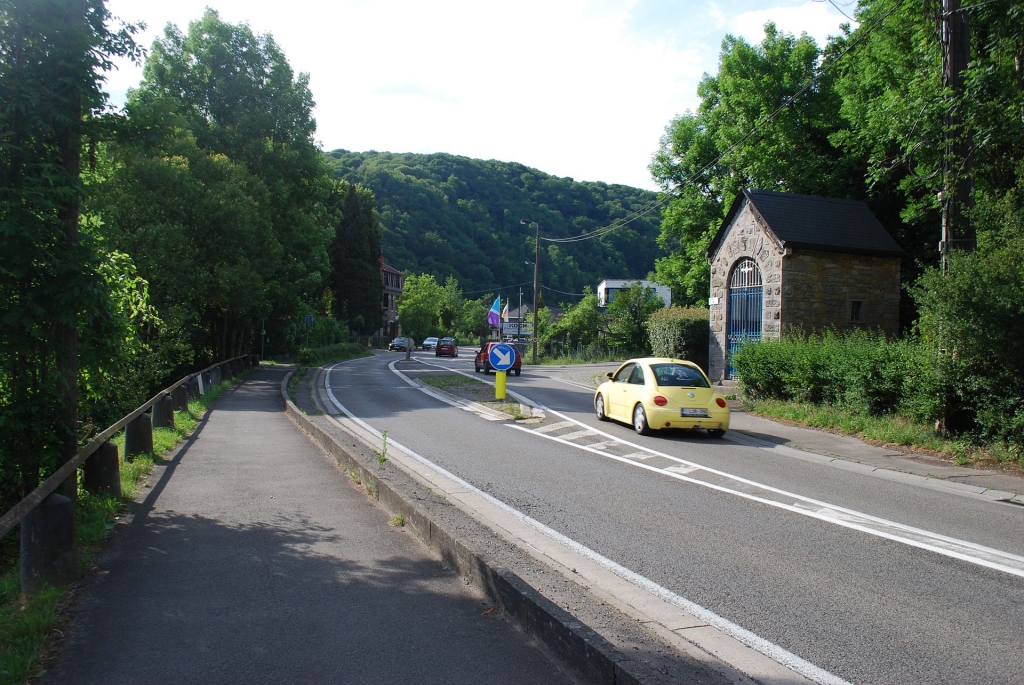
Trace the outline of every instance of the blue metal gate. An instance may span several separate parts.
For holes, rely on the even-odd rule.
[[[763,287],[760,271],[755,261],[745,257],[734,266],[729,282],[728,319],[727,337],[728,359],[727,373],[729,378],[733,378],[735,373],[732,363],[732,358],[735,351],[744,341],[760,340],[762,335]]]

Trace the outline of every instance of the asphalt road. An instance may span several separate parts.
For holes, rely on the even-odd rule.
[[[333,392],[346,409],[370,425],[497,498],[593,550],[840,677],[854,683],[983,683],[1024,681],[1024,577],[973,562],[972,544],[1018,555],[1024,553],[1024,508],[972,499],[801,460],[702,435],[636,436],[628,426],[597,422],[591,410],[592,391],[579,386],[579,376],[528,367],[507,385],[559,413],[526,431],[455,409],[409,386],[386,366],[397,354],[345,363],[330,375]],[[577,446],[620,441],[619,454],[645,448],[665,455],[623,462]],[[891,532],[891,522],[919,530],[928,544],[915,547]],[[422,355],[423,361],[472,372],[472,356],[451,360]],[[933,552],[940,545],[971,552],[967,560]],[[875,518],[888,537],[856,527]],[[536,430],[569,420],[584,424],[544,432]],[[815,515],[818,505],[846,508],[837,514]],[[580,438],[588,428],[607,434]]]

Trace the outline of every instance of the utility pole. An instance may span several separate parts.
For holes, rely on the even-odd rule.
[[[944,131],[943,188],[940,197],[942,212],[942,238],[940,245],[944,269],[950,253],[954,249],[970,251],[975,248],[975,234],[972,226],[964,217],[964,210],[974,205],[972,171],[971,140],[965,125],[961,104],[964,87],[964,74],[969,62],[970,39],[966,10],[960,6],[960,0],[942,0],[942,18],[941,41],[943,68],[943,84],[953,102],[947,102]]]
[[[537,358],[537,344],[539,329],[538,314],[537,310],[538,304],[539,270],[539,256],[540,252],[539,239],[539,223],[530,220],[522,219],[521,224],[526,225],[533,224],[536,228],[534,275],[534,280],[533,287],[534,291],[533,304],[533,334],[532,363],[536,364]]]

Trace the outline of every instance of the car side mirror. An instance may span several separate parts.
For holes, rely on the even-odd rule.
[[[605,373],[605,377],[610,380],[613,378],[613,372],[610,371]]]

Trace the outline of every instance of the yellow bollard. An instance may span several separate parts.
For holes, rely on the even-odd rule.
[[[506,371],[496,371],[495,374],[496,378],[495,389],[495,396],[497,400],[504,400],[506,396],[506,378],[507,374]]]

